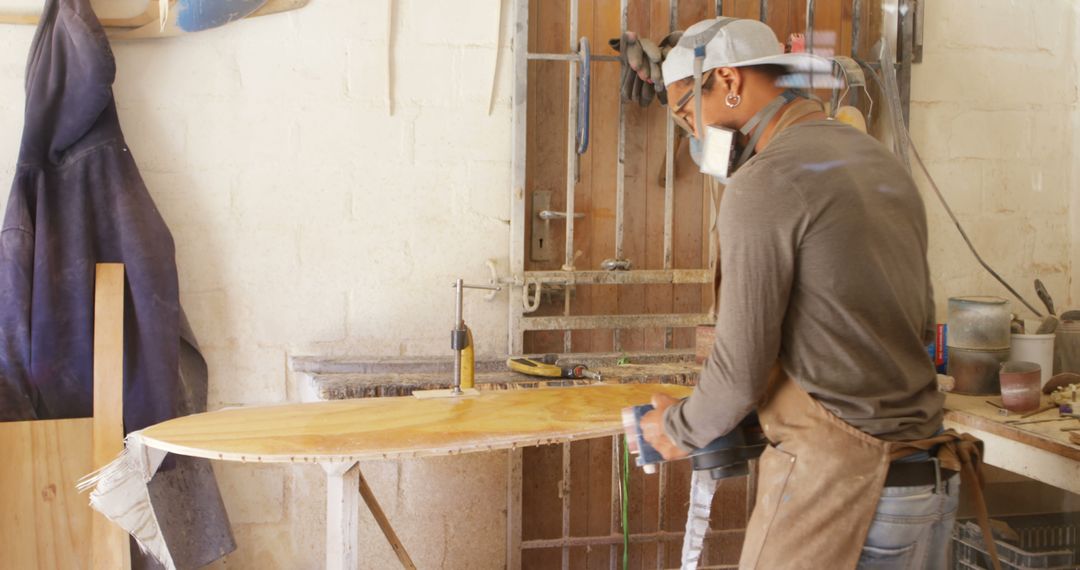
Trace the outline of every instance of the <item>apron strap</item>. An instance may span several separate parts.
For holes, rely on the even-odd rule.
[[[937,451],[936,455],[939,460],[939,466],[960,473],[962,484],[968,491],[976,512],[976,518],[981,530],[994,570],[1001,570],[1000,561],[992,531],[989,522],[989,515],[983,492],[984,482],[982,467],[982,442],[970,434],[962,434],[951,429],[930,438],[908,442],[890,442],[890,458],[894,460],[919,451]]]
[[[949,446],[954,448],[960,460],[963,487],[968,488],[976,511],[976,517],[982,532],[984,541],[990,555],[994,570],[1001,570],[1000,560],[996,547],[996,543],[989,522],[989,516],[983,492],[984,483],[980,442],[969,434],[962,434],[959,441],[955,442]]]

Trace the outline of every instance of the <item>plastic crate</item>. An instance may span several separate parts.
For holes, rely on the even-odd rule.
[[[994,518],[1008,524],[1020,537],[1019,543],[998,539],[996,544],[1003,570],[1080,570],[1080,514],[1048,514],[1044,515],[1022,515]],[[975,520],[957,521],[953,534],[953,566],[955,570],[987,570],[993,568],[984,542],[982,532]]]

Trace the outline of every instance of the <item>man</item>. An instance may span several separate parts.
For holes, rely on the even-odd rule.
[[[719,212],[720,275],[716,341],[693,394],[682,402],[659,396],[642,424],[647,439],[668,459],[679,458],[733,429],[756,408],[771,444],[759,461],[759,496],[748,527],[740,568],[947,568],[950,536],[958,500],[959,480],[933,457],[944,441],[941,432],[943,396],[936,390],[935,371],[924,349],[935,322],[927,258],[927,226],[923,202],[909,173],[881,143],[851,127],[828,118],[820,105],[777,84],[821,67],[821,60],[805,54],[785,54],[767,25],[753,20],[719,18],[690,27],[662,64],[668,104],[674,119],[692,135],[691,152],[704,170],[727,184]]]

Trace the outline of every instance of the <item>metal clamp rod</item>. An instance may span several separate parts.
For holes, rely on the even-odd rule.
[[[567,217],[567,213],[561,211],[543,210],[538,213],[539,218],[543,220],[565,220]],[[573,218],[580,219],[585,217],[585,213],[575,213]]]
[[[490,285],[470,285],[466,284],[459,278],[451,285],[456,289],[455,296],[455,324],[454,333],[460,333],[464,334],[465,329],[465,325],[463,317],[463,295],[464,289],[476,289],[494,291],[502,290],[500,286]],[[463,347],[456,343],[454,347],[455,355],[454,380],[453,393],[459,396],[462,392],[461,387],[461,373],[462,351]]]
[[[460,286],[465,289],[476,289],[494,291],[500,291],[502,287],[498,286],[478,285],[461,284]],[[453,287],[459,287],[458,283],[455,283],[450,286]]]

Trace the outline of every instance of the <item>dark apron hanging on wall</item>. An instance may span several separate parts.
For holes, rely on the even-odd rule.
[[[175,417],[206,410],[207,370],[179,303],[173,239],[149,195],[122,134],[111,89],[116,65],[105,34],[87,0],[48,0],[27,63],[25,123],[20,153],[0,238],[0,421],[83,417],[92,416],[93,285],[96,262],[123,262],[127,276],[124,352],[124,413],[125,433]],[[210,464],[203,460],[173,457],[150,483],[150,495],[166,541],[179,569],[203,566],[236,548]],[[134,568],[155,566],[133,548]]]

